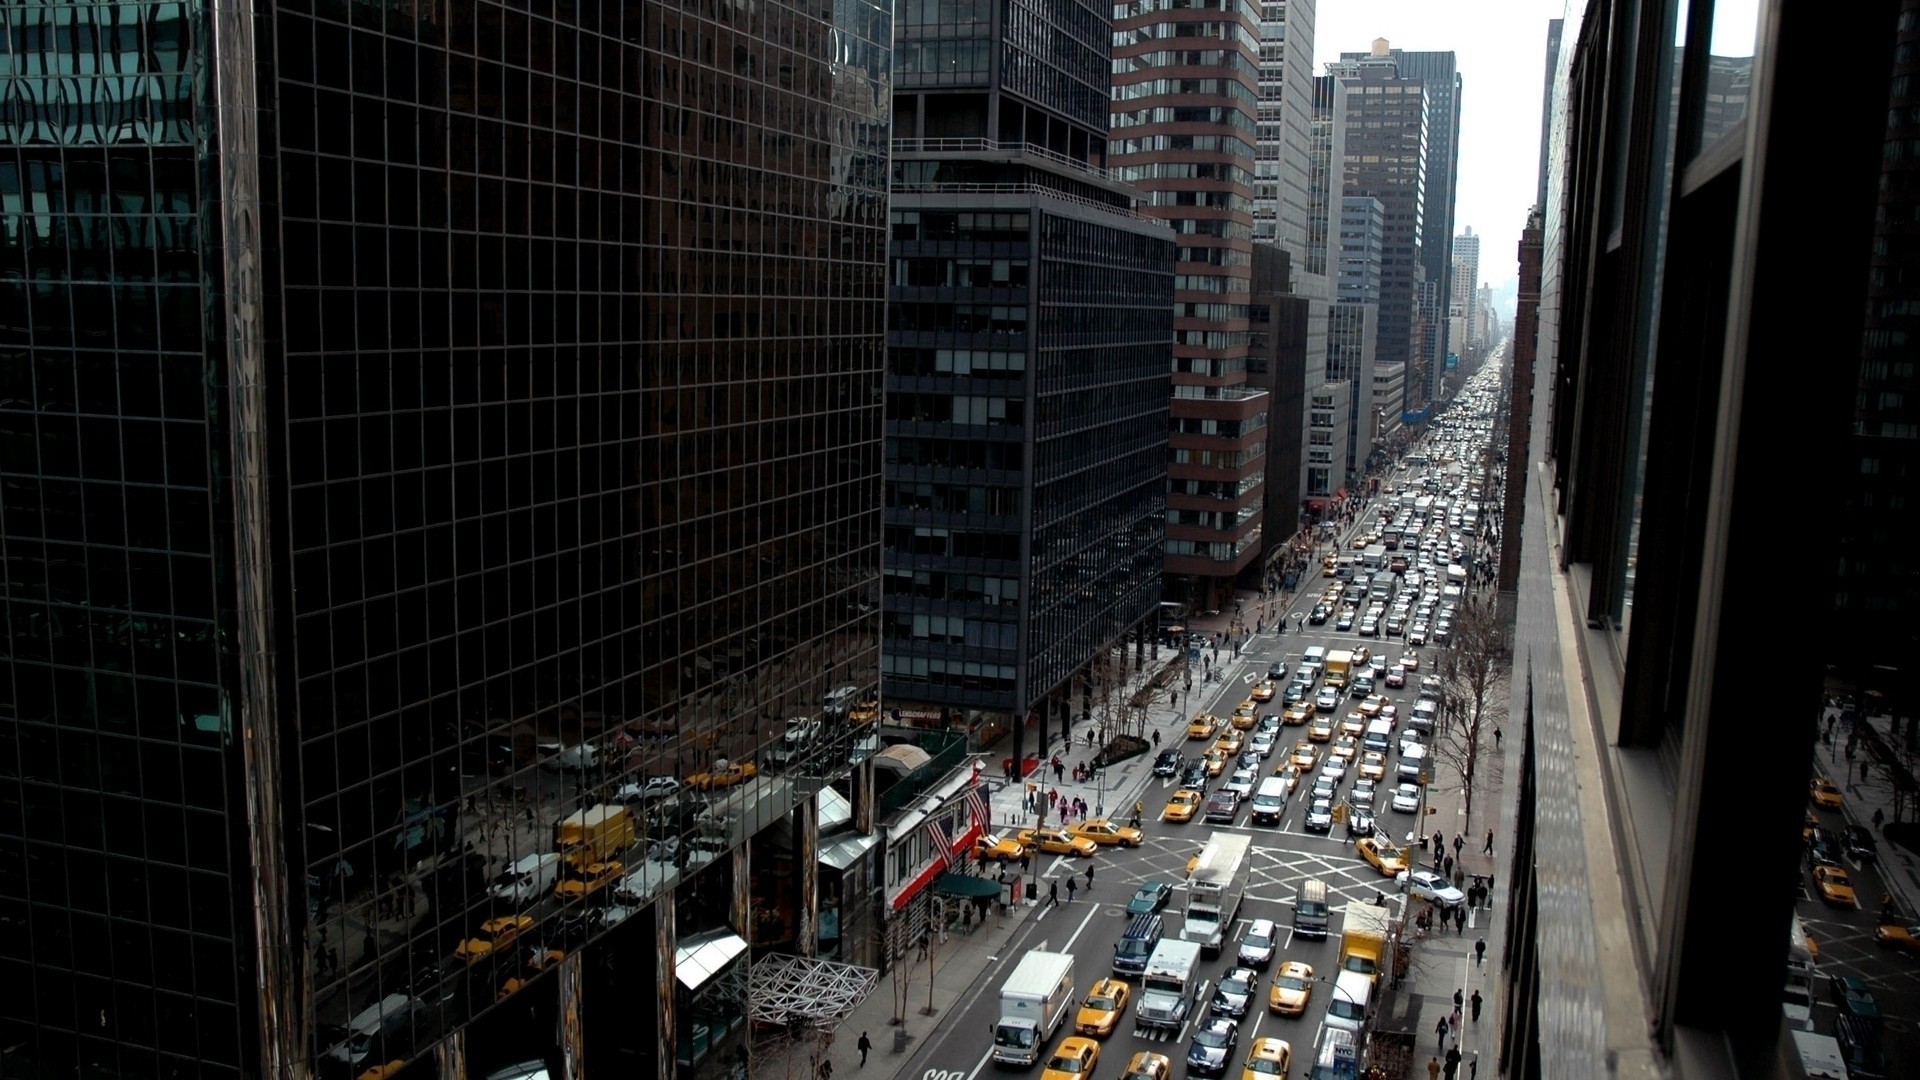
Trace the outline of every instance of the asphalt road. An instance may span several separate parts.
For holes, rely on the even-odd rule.
[[[1127,921],[1125,905],[1141,882],[1157,879],[1175,883],[1176,891],[1166,910],[1168,936],[1178,937],[1185,897],[1185,865],[1215,830],[1229,828],[1255,837],[1247,892],[1231,940],[1237,941],[1251,919],[1272,919],[1283,930],[1282,946],[1260,980],[1226,1075],[1236,1076],[1255,1038],[1275,1036],[1292,1043],[1297,1069],[1309,1061],[1320,1036],[1331,986],[1317,985],[1304,1017],[1283,1019],[1265,1010],[1268,981],[1283,961],[1305,961],[1324,980],[1333,977],[1347,905],[1372,902],[1381,890],[1399,904],[1393,883],[1358,857],[1339,824],[1329,836],[1303,830],[1309,778],[1293,793],[1278,826],[1251,826],[1244,804],[1232,826],[1210,825],[1200,818],[1177,824],[1160,819],[1160,809],[1177,784],[1173,778],[1150,778],[1140,790],[1108,793],[1109,806],[1128,807],[1136,797],[1145,804],[1145,841],[1139,849],[1103,848],[1094,858],[1097,883],[1074,902],[1036,912],[968,995],[947,1011],[917,1057],[926,1066],[921,1080],[968,1080],[990,1069],[991,1030],[999,1015],[998,992],[1012,966],[1029,950],[1071,951],[1076,957],[1075,986],[1083,997],[1095,981],[1108,975],[1111,955]],[[1408,650],[1399,638],[1367,638],[1336,630],[1332,622],[1298,632],[1257,634],[1237,659],[1227,647],[1219,651],[1225,668],[1220,682],[1202,682],[1196,665],[1193,701],[1186,711],[1228,717],[1276,658],[1294,666],[1307,647],[1350,648],[1363,644],[1397,662],[1403,652],[1418,652],[1423,662],[1403,689],[1380,691],[1397,704],[1402,727],[1418,695],[1419,677],[1432,671],[1439,646]],[[1219,959],[1201,961],[1207,984],[1186,1023],[1175,1033],[1143,1031],[1134,1027],[1132,1009],[1103,1044],[1099,1072],[1113,1074],[1141,1049],[1166,1054],[1182,1076],[1187,1043],[1218,978],[1235,963],[1231,944]],[[1326,940],[1298,939],[1291,934],[1292,902],[1302,881],[1312,876],[1327,882],[1334,914]],[[1379,802],[1379,825],[1400,841],[1412,831],[1416,816],[1388,809],[1391,770]],[[1046,855],[1037,868],[1043,881],[1084,874],[1085,860]],[[1306,726],[1283,726],[1274,752],[1260,771],[1265,777],[1285,763],[1288,750],[1306,735]],[[1305,611],[1334,579],[1314,577],[1290,601]],[[1203,753],[1211,741],[1176,742],[1191,761]],[[1071,1034],[1073,1009],[1047,1049]],[[1355,707],[1357,699],[1343,693],[1336,719]],[[1352,769],[1338,787],[1337,801],[1352,789]],[[1277,713],[1283,708],[1278,694],[1259,711]],[[1488,916],[1477,911],[1467,933]],[[1210,791],[1224,781],[1225,774],[1208,782]],[[1257,612],[1249,608],[1243,615],[1250,626]]]

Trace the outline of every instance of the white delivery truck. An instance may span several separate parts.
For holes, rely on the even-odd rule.
[[[1822,1035],[1809,1031],[1795,1029],[1790,1031],[1806,1076],[1810,1080],[1849,1080],[1844,1058],[1838,1042],[1833,1036]]]
[[[1244,894],[1251,863],[1251,836],[1217,831],[1209,841],[1195,865],[1189,884],[1184,922],[1181,934],[1183,940],[1201,945],[1204,955],[1215,957],[1220,954],[1224,940],[1238,914]]]
[[[518,905],[522,905],[544,896],[551,891],[558,877],[562,862],[561,856],[556,853],[538,853],[526,855],[514,862],[507,870],[495,878],[489,890],[492,897]]]
[[[1136,1010],[1136,1021],[1142,1028],[1175,1029],[1182,1028],[1201,991],[1199,969],[1201,948],[1199,943],[1163,938],[1148,961],[1142,977],[1142,987]]]
[[[1000,1017],[993,1029],[993,1057],[996,1064],[1030,1066],[1038,1062],[1049,1039],[1062,1022],[1074,999],[1073,956],[1065,953],[1035,951],[1027,954],[1008,977],[1000,994]]]

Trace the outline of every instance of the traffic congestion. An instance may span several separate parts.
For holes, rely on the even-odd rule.
[[[1498,458],[1490,440],[1497,385],[1477,378],[1363,499],[1330,511],[1295,589],[1245,599],[1221,631],[1174,641],[1186,670],[1160,703],[1180,713],[1157,726],[1151,771],[1136,790],[1109,793],[1101,816],[984,837],[973,855],[1021,862],[1040,907],[1022,932],[1022,948],[994,964],[925,1050],[930,1071],[970,1076],[984,1066],[1041,1067],[1043,1080],[1080,1080],[1092,1073],[1158,1080],[1174,1076],[1356,1076],[1385,993],[1409,973],[1408,945],[1432,933],[1485,947],[1490,901],[1491,836],[1464,836],[1457,813],[1429,814],[1435,786],[1456,784],[1460,696],[1444,677],[1446,651],[1475,618],[1492,560]]]

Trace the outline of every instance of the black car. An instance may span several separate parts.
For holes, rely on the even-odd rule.
[[[1210,823],[1222,823],[1231,824],[1237,814],[1240,800],[1239,795],[1230,789],[1223,788],[1210,795],[1205,806],[1205,820]]]
[[[1179,781],[1179,787],[1200,791],[1204,791],[1207,786],[1208,778],[1204,763],[1196,762],[1186,765]]]
[[[1284,704],[1293,704],[1306,699],[1312,689],[1310,684],[1298,682],[1291,682],[1285,689],[1283,699]]]
[[[1153,768],[1153,775],[1165,777],[1176,776],[1184,764],[1184,757],[1179,750],[1170,748],[1163,751],[1156,757]]]
[[[1237,1044],[1237,1022],[1225,1016],[1211,1016],[1201,1022],[1196,1030],[1187,1055],[1187,1064],[1190,1071],[1216,1074],[1224,1072]]]
[[[1309,623],[1315,625],[1324,625],[1332,613],[1326,605],[1321,604],[1315,606],[1309,614],[1308,619]]]
[[[1268,678],[1275,681],[1285,679],[1289,672],[1288,664],[1283,660],[1276,660],[1270,664],[1268,671]]]
[[[1877,861],[1877,842],[1869,829],[1858,825],[1848,825],[1842,831],[1841,842],[1846,855],[1862,865]]]

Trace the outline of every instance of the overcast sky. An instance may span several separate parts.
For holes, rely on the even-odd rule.
[[[1455,233],[1470,227],[1481,237],[1480,283],[1493,286],[1496,295],[1510,294],[1517,274],[1517,244],[1528,210],[1535,200],[1542,95],[1548,22],[1563,15],[1569,0],[1318,0],[1316,7],[1315,74],[1344,52],[1366,51],[1375,37],[1387,37],[1392,47],[1410,51],[1453,51],[1463,84]]]

